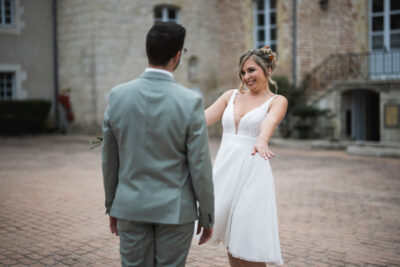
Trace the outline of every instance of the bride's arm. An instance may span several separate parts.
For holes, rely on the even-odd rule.
[[[220,120],[221,120],[223,113],[225,109],[234,90],[235,89],[232,89],[227,91],[223,94],[210,106],[205,110],[205,114],[206,122],[207,126],[209,126]]]
[[[278,95],[272,101],[270,109],[267,115],[263,121],[261,127],[261,131],[257,139],[257,141],[252,154],[259,153],[261,157],[266,158],[270,158],[276,156],[270,149],[268,143],[273,134],[274,130],[279,124],[285,116],[288,104],[287,99],[283,96]]]

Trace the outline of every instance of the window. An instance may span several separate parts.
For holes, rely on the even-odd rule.
[[[10,99],[14,99],[15,83],[15,73],[11,72],[0,72],[0,98],[1,100]]]
[[[156,22],[158,22],[173,21],[177,23],[178,23],[178,8],[173,6],[167,6],[163,5],[161,6],[156,6],[154,10],[155,23]]]
[[[12,0],[0,0],[0,25],[3,27],[10,27],[14,25],[14,1]]]
[[[392,49],[400,49],[400,2],[397,0],[370,0],[370,47],[372,51],[384,50],[388,51]]]
[[[370,0],[369,4],[370,12],[370,21],[369,25],[370,31],[370,41],[369,43],[371,54],[369,62],[369,71],[371,79],[385,79],[392,78],[396,79],[399,78],[399,73],[400,39],[400,4],[398,0]]]
[[[399,128],[399,105],[393,104],[386,104],[385,107],[385,127],[390,128]]]
[[[277,50],[277,11],[276,7],[277,1],[275,0],[256,0],[253,2],[254,6],[254,44],[255,48],[260,48],[266,45],[270,46],[275,53]]]

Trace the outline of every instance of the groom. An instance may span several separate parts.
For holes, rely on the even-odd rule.
[[[214,201],[211,164],[208,148],[208,140],[202,100],[200,96],[175,82],[172,73],[178,66],[184,51],[183,45],[186,32],[182,26],[172,22],[162,22],[154,25],[147,34],[146,49],[149,65],[139,78],[113,88],[110,94],[108,106],[104,115],[103,130],[102,164],[106,202],[106,211],[110,216],[110,231],[120,237],[120,250],[122,266],[184,266],[193,235],[194,221],[198,218],[199,222],[197,232],[203,231],[198,244],[203,244],[211,238],[214,212]]]

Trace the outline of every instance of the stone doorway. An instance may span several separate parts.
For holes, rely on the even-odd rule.
[[[380,141],[380,97],[379,93],[369,90],[356,89],[344,92],[342,95],[342,113],[343,117],[342,121],[344,130],[343,135],[348,139],[364,141]]]

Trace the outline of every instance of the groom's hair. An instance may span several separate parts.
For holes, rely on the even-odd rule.
[[[174,22],[158,22],[152,26],[147,35],[146,40],[146,50],[149,64],[156,66],[166,66],[169,60],[173,58],[177,53],[179,51],[183,49],[184,39],[185,39],[186,31],[184,27]]]

